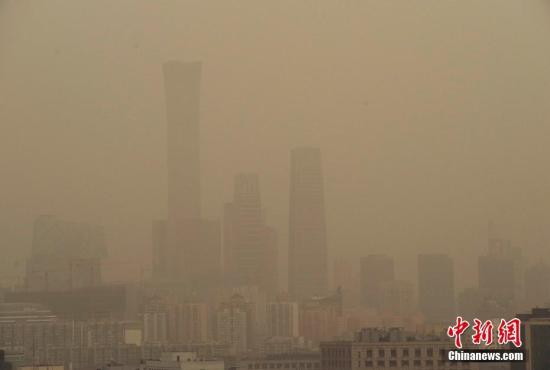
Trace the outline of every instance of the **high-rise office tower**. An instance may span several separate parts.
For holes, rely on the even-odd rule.
[[[154,279],[158,280],[168,278],[166,268],[170,257],[168,249],[167,238],[167,230],[166,226],[167,224],[166,220],[154,220],[152,227],[152,239],[153,253],[152,274]]]
[[[496,238],[489,238],[489,249],[487,254],[478,258],[478,265],[479,287],[485,299],[492,301],[512,315],[516,309],[525,307],[519,307],[524,300],[524,273],[521,249],[512,247],[510,241]]]
[[[169,174],[168,189],[169,203],[168,201],[169,219],[177,224],[190,219],[199,219],[201,214],[200,166],[199,124],[201,71],[202,65],[198,62],[187,63],[176,61],[170,61],[163,65],[166,105],[166,116],[168,128],[168,170]]]
[[[367,307],[378,310],[381,308],[382,298],[382,285],[387,282],[395,280],[394,267],[394,259],[386,255],[370,255],[360,259],[360,276],[361,296],[362,304]]]
[[[167,254],[165,269],[170,280],[176,280],[187,279],[191,272],[186,267],[193,267],[194,250],[200,247],[200,210],[201,206],[200,175],[199,118],[200,95],[201,63],[185,63],[177,61],[170,61],[163,65],[166,107],[168,155],[167,159],[168,169],[168,217],[166,230]]]
[[[165,224],[157,223],[154,227],[154,261],[158,263],[157,268],[159,278],[175,282],[185,283],[194,293],[199,289],[203,291],[219,282],[221,271],[221,232],[219,222],[201,219],[200,156],[199,134],[201,63],[196,62],[190,63],[172,61],[164,64],[163,68],[166,99],[167,136],[168,150],[168,218]]]
[[[326,295],[328,288],[328,272],[327,251],[326,228],[323,175],[320,150],[316,148],[297,148],[292,151],[291,158],[289,220],[289,293],[294,300],[303,300],[315,296]]]
[[[452,258],[443,254],[422,254],[418,256],[418,302],[421,313],[424,315],[426,320],[433,323],[442,322],[448,322],[455,314],[454,263]]]
[[[224,238],[225,274],[229,284],[233,286],[257,286],[263,291],[269,294],[275,294],[277,286],[277,243],[276,234],[273,229],[266,226],[261,202],[259,180],[257,174],[240,174],[235,177],[234,188],[234,198],[232,203],[226,204],[224,212]]]

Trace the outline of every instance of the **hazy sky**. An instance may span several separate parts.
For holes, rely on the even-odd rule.
[[[30,247],[32,221],[37,214],[52,213],[64,218],[100,223],[107,228],[111,253],[108,270],[121,260],[128,263],[115,278],[134,276],[138,264],[149,260],[151,220],[166,215],[166,133],[161,66],[166,59],[203,60],[202,147],[204,214],[219,219],[223,202],[230,200],[234,173],[256,171],[261,175],[262,192],[270,221],[280,232],[282,259],[286,255],[287,235],[289,148],[300,145],[321,146],[325,163],[330,253],[356,257],[380,251],[398,255],[398,269],[405,277],[414,272],[417,252],[444,251],[456,256],[459,270],[476,268],[476,256],[485,249],[488,219],[495,221],[497,233],[524,247],[528,256],[550,259],[550,17],[540,0],[291,1],[0,0],[0,245],[5,276],[21,269],[16,262],[25,258]],[[469,275],[458,286],[472,284],[476,275]]]

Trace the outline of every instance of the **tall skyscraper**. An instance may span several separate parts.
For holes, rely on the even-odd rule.
[[[168,193],[169,199],[168,204],[169,220],[177,224],[190,219],[199,219],[201,215],[200,166],[199,122],[200,116],[200,88],[202,64],[198,62],[187,63],[176,61],[170,61],[163,65],[166,105],[166,116],[168,128],[167,134],[168,146]]]
[[[272,295],[276,293],[278,276],[277,271],[277,243],[276,234],[274,230],[266,226],[263,207],[262,209],[258,174],[240,174],[235,177],[234,188],[234,198],[232,203],[226,204],[224,212],[224,248],[226,277],[231,286],[257,286],[263,291]]]
[[[423,254],[418,256],[418,301],[420,310],[423,314],[428,322],[449,322],[455,314],[455,298],[454,275],[454,263],[451,257],[443,254]]]
[[[303,300],[315,296],[326,295],[328,288],[328,272],[326,226],[323,175],[320,150],[316,148],[297,148],[292,151],[291,158],[289,220],[289,292],[294,300]]]
[[[393,258],[386,255],[370,255],[360,259],[360,265],[361,295],[362,304],[366,307],[373,309],[380,310],[382,302],[382,285],[395,279]]]
[[[155,223],[153,229],[154,259],[154,267],[158,272],[154,275],[160,279],[186,284],[193,293],[202,292],[218,284],[221,276],[221,231],[219,222],[201,219],[200,152],[200,142],[199,138],[201,63],[197,62],[187,63],[176,61],[171,61],[164,64],[163,68],[166,99],[168,184],[168,218],[165,223]]]
[[[167,224],[166,220],[154,220],[152,227],[152,234],[153,256],[152,270],[153,278],[157,280],[168,278],[166,267],[168,265],[168,261],[170,257],[168,249],[167,238]]]

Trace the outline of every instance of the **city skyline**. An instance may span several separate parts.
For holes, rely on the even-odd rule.
[[[549,182],[545,172],[534,170],[545,166],[547,48],[543,40],[548,17],[532,3],[492,2],[493,6],[473,5],[479,17],[470,18],[473,10],[427,0],[433,12],[427,13],[412,5],[358,3],[356,13],[341,4],[320,3],[312,8],[307,4],[248,4],[248,13],[226,4],[222,13],[212,17],[208,4],[134,7],[122,0],[104,21],[109,26],[93,28],[105,9],[94,3],[62,3],[48,6],[14,1],[2,4],[0,76],[3,85],[1,120],[14,135],[2,138],[2,168],[7,168],[5,213],[0,214],[1,237],[10,252],[5,274],[21,276],[33,220],[39,214],[56,214],[63,218],[104,225],[109,238],[110,260],[106,280],[125,280],[139,278],[140,263],[147,269],[151,220],[166,218],[166,133],[161,64],[167,60],[203,61],[204,74],[201,107],[202,148],[203,202],[205,218],[221,219],[220,205],[231,197],[233,175],[239,172],[256,172],[262,177],[264,202],[282,245],[281,266],[286,266],[288,154],[293,147],[308,145],[322,148],[325,160],[329,246],[353,258],[389,250],[404,278],[414,278],[415,272],[406,262],[420,252],[463,250],[457,261],[467,285],[474,283],[478,268],[470,262],[485,245],[487,220],[494,220],[498,234],[525,249],[526,259],[548,258],[545,222],[548,217],[544,190]],[[294,32],[293,37],[278,33],[280,21]],[[220,44],[218,29],[235,36]],[[143,26],[157,24],[157,15],[164,25],[145,32]],[[237,26],[228,20],[241,16],[248,21]],[[506,52],[512,48],[523,51],[520,66],[516,54]],[[284,9],[292,9],[297,18],[283,17]],[[474,23],[458,37],[462,22]],[[311,35],[334,35],[321,43]],[[404,20],[397,16],[403,6],[410,17]],[[264,28],[254,27],[255,19],[265,19]],[[491,62],[493,54],[500,56],[497,64]],[[484,19],[495,19],[491,28]],[[111,34],[106,43],[103,32]]]
[[[550,6],[544,1],[491,0],[450,2],[431,0],[410,2],[309,0],[236,1],[60,0],[0,0],[0,370],[381,370],[386,369],[549,370],[550,361],[550,172],[548,168],[550,127]],[[501,361],[488,364],[462,361],[487,354]]]

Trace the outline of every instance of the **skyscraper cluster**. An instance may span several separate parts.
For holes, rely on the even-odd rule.
[[[417,255],[417,282],[399,279],[393,256],[367,253],[351,262],[337,255],[330,284],[323,164],[321,149],[304,146],[290,150],[288,234],[288,289],[280,286],[279,252],[282,242],[277,231],[270,224],[263,198],[261,179],[257,173],[242,171],[234,176],[231,196],[221,208],[221,220],[205,219],[201,211],[200,129],[201,63],[171,62],[164,63],[163,70],[166,102],[168,189],[166,217],[152,222],[152,277],[137,284],[106,285],[101,282],[101,262],[106,250],[102,228],[92,225],[63,221],[51,216],[41,216],[36,221],[31,255],[27,263],[26,280],[23,289],[6,293],[6,306],[0,305],[5,320],[0,320],[0,346],[13,345],[23,348],[28,361],[38,351],[41,360],[59,359],[72,367],[77,352],[79,357],[78,368],[91,368],[96,359],[82,356],[82,347],[101,351],[101,358],[134,359],[158,356],[167,347],[213,356],[236,358],[250,354],[277,355],[318,350],[321,342],[346,339],[326,346],[325,356],[340,356],[357,330],[356,342],[367,351],[382,350],[372,343],[393,342],[403,347],[403,361],[408,364],[409,343],[402,328],[418,330],[432,339],[433,329],[451,323],[456,314],[486,318],[508,315],[528,305],[543,305],[550,302],[550,268],[541,262],[527,271],[520,251],[505,240],[490,237],[488,249],[478,260],[478,285],[464,290],[456,297],[454,259],[449,255],[437,253]],[[423,364],[433,363],[434,356],[427,347]],[[27,332],[40,333],[41,341],[30,340]],[[260,362],[248,362],[249,369],[259,369]],[[301,362],[288,361],[289,368]],[[317,360],[301,364],[319,365]],[[48,352],[51,341],[56,351]],[[375,364],[367,356],[365,364]],[[392,368],[394,359],[386,363]],[[352,268],[359,267],[357,275]]]
[[[206,220],[201,217],[200,152],[200,85],[202,69],[201,63],[189,63],[170,61],[163,67],[166,99],[168,150],[168,219],[153,222],[153,274],[156,280],[176,285],[181,284],[189,292],[201,292],[221,287],[257,286],[265,295],[274,296],[278,291],[278,233],[267,224],[266,209],[262,206],[260,180],[257,173],[241,173],[236,175],[234,180],[233,199],[224,206],[222,228],[219,221]],[[328,271],[323,179],[321,156],[319,148],[296,148],[291,153],[289,234],[289,291],[292,299],[303,300],[315,296],[322,296],[328,293]]]

